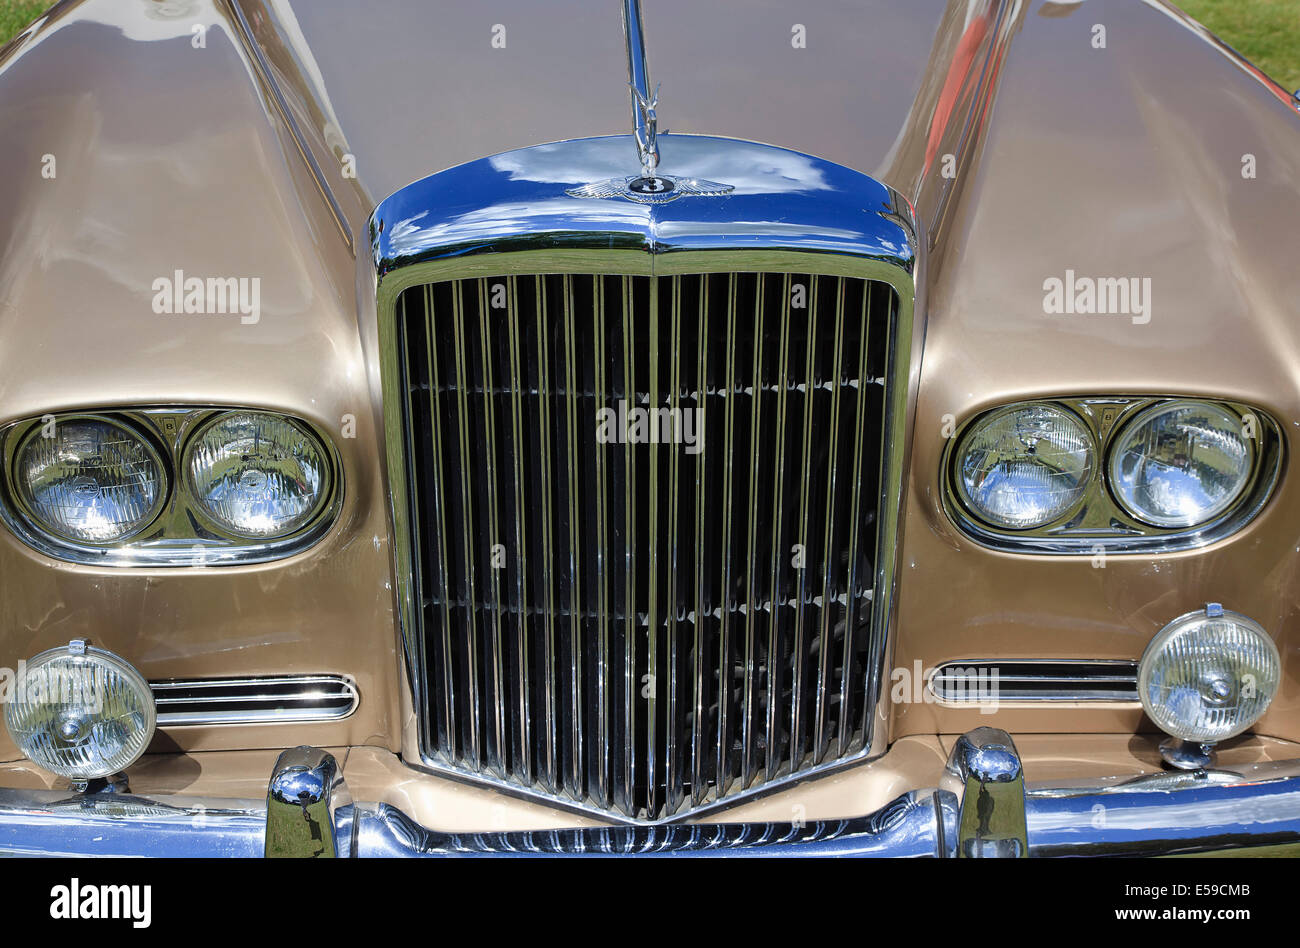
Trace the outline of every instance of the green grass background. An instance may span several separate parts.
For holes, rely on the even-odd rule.
[[[24,27],[33,20],[51,4],[42,0],[0,0],[0,46],[7,42]]]
[[[1181,7],[1290,91],[1300,90],[1300,0],[1173,0]]]
[[[1175,0],[1181,7],[1291,91],[1300,90],[1300,0]],[[0,44],[4,43],[40,14],[49,4],[40,0],[0,0]]]

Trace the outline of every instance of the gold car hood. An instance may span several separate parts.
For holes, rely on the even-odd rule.
[[[380,200],[413,181],[463,162],[543,142],[630,132],[625,52],[616,4],[506,0],[492,4],[227,0],[85,0],[63,4],[0,57],[0,424],[58,409],[165,403],[271,406],[338,433],[351,415],[357,437],[337,440],[348,490],[337,527],[313,552],[282,563],[217,570],[100,570],[52,562],[0,533],[0,667],[78,636],[131,658],[149,678],[302,672],[354,674],[364,698],[350,719],[293,736],[319,745],[400,744],[403,721],[380,420],[373,272],[363,253],[365,222]],[[662,85],[658,114],[667,130],[760,140],[873,175],[912,200],[930,245],[920,277],[928,298],[897,607],[897,666],[1005,657],[1135,658],[1165,620],[1213,600],[1260,620],[1290,656],[1300,639],[1295,593],[1300,495],[1285,474],[1272,503],[1241,535],[1204,550],[1164,558],[1112,557],[1101,570],[1073,558],[1019,557],[978,548],[951,527],[938,498],[944,431],[995,403],[1054,394],[1201,394],[1255,404],[1293,431],[1300,416],[1300,268],[1295,265],[1295,222],[1300,219],[1300,117],[1288,95],[1165,4],[963,0],[730,4],[656,0],[645,9],[652,79]],[[151,311],[152,281],[180,269],[193,276],[262,276],[261,318],[163,316]],[[1149,322],[1044,313],[1043,280],[1067,275],[1151,278],[1155,303]],[[998,720],[1014,731],[1131,731],[1141,713],[1078,708]],[[984,723],[975,713],[915,703],[894,709],[893,735],[947,733]],[[1300,737],[1300,677],[1290,671],[1260,733]],[[184,747],[273,747],[284,735],[240,729],[175,736]]]
[[[403,185],[456,164],[538,143],[625,133],[630,129],[627,58],[618,2],[509,0],[489,8],[469,3],[291,4],[272,0],[240,0],[253,22],[266,12],[260,35],[299,63],[301,80],[313,87],[324,108],[320,117],[357,157],[358,176],[376,202]],[[650,80],[661,87],[659,122],[670,133],[708,134],[763,142],[806,152],[871,175],[885,167],[923,84],[937,39],[960,13],[945,0],[736,4],[656,0],[644,10]]]

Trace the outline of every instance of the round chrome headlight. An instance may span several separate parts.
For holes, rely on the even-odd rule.
[[[114,543],[136,534],[154,520],[165,502],[167,487],[165,468],[160,455],[146,439],[118,422],[95,416],[73,416],[33,428],[14,452],[13,486],[28,516],[40,529],[62,539],[91,544]]]
[[[1154,406],[1138,415],[1121,433],[1110,450],[1109,481],[1118,501],[1134,518],[1157,527],[1188,527],[1207,522],[1224,512],[1240,497],[1252,473],[1254,454],[1252,441],[1245,436],[1241,419],[1227,409],[1209,402],[1181,401]]]
[[[5,705],[4,718],[10,736],[22,753],[38,766],[57,775],[74,779],[105,777],[122,771],[145,752],[156,727],[156,706],[148,683],[134,667],[113,653],[76,642],[43,652],[23,664],[14,686],[13,699]]]
[[[330,484],[329,459],[323,446],[303,425],[287,417],[266,412],[238,411],[221,414],[198,430],[188,444],[183,461],[187,487],[200,508],[218,528],[241,538],[267,539],[290,535],[311,521],[326,502]]]
[[[1273,640],[1257,622],[1212,603],[1202,610],[1180,616],[1165,627],[1150,642],[1140,662],[1138,672],[1139,697],[1150,719],[1166,733],[1189,742],[1214,743],[1240,734],[1257,721],[1276,694],[1281,674],[1279,653]]]
[[[1084,495],[1092,473],[1094,453],[1093,438],[1082,422],[1065,410],[1046,404],[1032,404],[997,410],[975,424],[962,438],[957,453],[955,480],[960,499],[976,515],[994,525],[1014,529],[1028,529],[1050,523],[1067,513]]]

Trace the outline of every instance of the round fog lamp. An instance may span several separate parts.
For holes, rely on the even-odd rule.
[[[140,673],[126,661],[112,653],[75,640],[64,647],[46,650],[23,664],[14,683],[12,699],[5,705],[4,718],[9,734],[22,753],[35,764],[52,773],[75,780],[87,780],[117,774],[138,759],[148,746],[156,727],[156,709],[150,686]]]
[[[1138,671],[1138,694],[1148,716],[1162,730],[1189,745],[1211,745],[1244,732],[1262,716],[1278,689],[1281,673],[1279,652],[1272,639],[1256,621],[1213,604],[1173,620],[1152,639],[1141,658]],[[1181,767],[1203,766],[1206,761],[1187,760],[1184,747],[1178,762],[1161,746],[1168,762]]]

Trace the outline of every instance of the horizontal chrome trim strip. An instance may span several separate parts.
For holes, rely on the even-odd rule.
[[[972,660],[946,663],[935,670],[928,683],[931,692],[940,702],[961,703],[976,703],[1033,701],[1138,703],[1136,662],[1120,660]]]
[[[280,724],[336,721],[349,717],[359,705],[359,690],[350,678],[332,675],[210,679],[174,679],[150,682],[157,707],[158,726],[163,728],[201,725]]]
[[[265,801],[173,796],[144,797],[128,794],[80,795],[67,790],[28,791],[0,789],[0,855],[16,856],[103,858],[120,857],[192,857],[261,858],[265,834]]]

